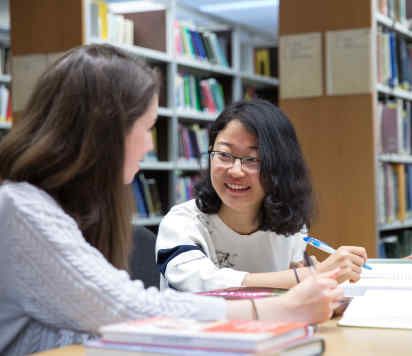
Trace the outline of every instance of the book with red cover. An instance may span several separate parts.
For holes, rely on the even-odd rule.
[[[199,321],[191,319],[183,319],[159,317],[130,321],[101,327],[99,331],[102,336],[101,341],[105,343],[135,345],[155,347],[167,347],[185,350],[221,351],[237,353],[253,353],[282,347],[296,340],[311,336],[314,328],[304,323],[293,322],[247,321],[243,320]]]
[[[202,295],[211,296],[222,297],[229,300],[242,299],[252,299],[258,298],[278,296],[288,291],[285,289],[274,288],[256,287],[232,287],[230,288],[213,290],[204,292],[196,293]]]

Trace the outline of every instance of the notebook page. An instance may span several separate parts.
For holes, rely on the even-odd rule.
[[[382,263],[382,264],[377,263],[371,265],[373,269],[372,270],[362,269],[361,278],[374,279],[381,279],[402,280],[408,280],[412,281],[412,264],[386,264]]]
[[[355,283],[344,282],[342,285],[346,297],[351,297],[364,295],[366,291],[376,289],[399,290],[412,290],[412,264],[387,264],[383,263],[381,264],[377,263],[371,265],[373,269],[371,270],[362,269],[361,279]]]
[[[395,291],[376,290],[368,292],[363,296],[356,297],[352,300],[337,325],[344,326],[388,328],[412,329],[412,308],[410,308],[410,303],[412,296],[412,291],[403,292]]]

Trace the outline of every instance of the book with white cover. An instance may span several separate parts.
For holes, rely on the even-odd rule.
[[[190,319],[178,319],[158,317],[141,320],[137,320],[104,326],[99,329],[103,342],[122,343],[168,347],[201,348],[205,350],[229,350],[235,352],[252,352],[272,348],[312,334],[312,327],[302,323],[294,323],[259,321],[198,321]]]
[[[254,352],[242,352],[223,350],[210,350],[190,348],[174,347],[176,348],[167,347],[151,346],[134,344],[105,343],[98,340],[90,340],[85,343],[85,356],[141,356],[145,355],[156,356],[170,355],[183,356],[208,356],[212,355],[217,356],[293,356],[322,355],[325,349],[325,343],[323,338],[310,336],[306,336],[277,347],[262,351]]]
[[[412,290],[412,263],[404,263],[400,262],[396,263],[384,263],[375,263],[369,264],[372,266],[372,270],[362,269],[361,278],[358,282],[354,283],[346,282],[342,284],[344,291],[345,297],[352,297],[364,295],[366,291],[371,290],[383,289],[386,290],[401,290],[405,291]]]
[[[412,298],[412,291],[376,290],[369,290],[362,296],[355,297],[350,303],[337,325],[344,326],[365,327],[399,329],[412,329],[412,309],[410,305]]]

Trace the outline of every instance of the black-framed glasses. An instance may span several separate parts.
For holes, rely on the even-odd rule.
[[[226,168],[231,168],[234,164],[236,160],[239,160],[241,164],[241,168],[245,171],[252,172],[252,173],[256,172],[260,170],[260,160],[255,157],[242,157],[236,156],[228,152],[211,150],[213,151],[209,151],[210,159],[212,160],[221,167]]]

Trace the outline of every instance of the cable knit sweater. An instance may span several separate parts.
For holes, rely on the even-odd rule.
[[[27,183],[14,183],[6,181],[0,187],[0,355],[22,355],[68,344],[77,343],[96,334],[99,326],[132,318],[141,318],[155,315],[182,316],[200,319],[215,319],[224,318],[226,314],[225,302],[218,298],[203,297],[171,291],[160,292],[154,288],[145,290],[141,281],[131,281],[127,273],[117,269],[107,262],[101,253],[86,242],[77,225],[47,193]]]

